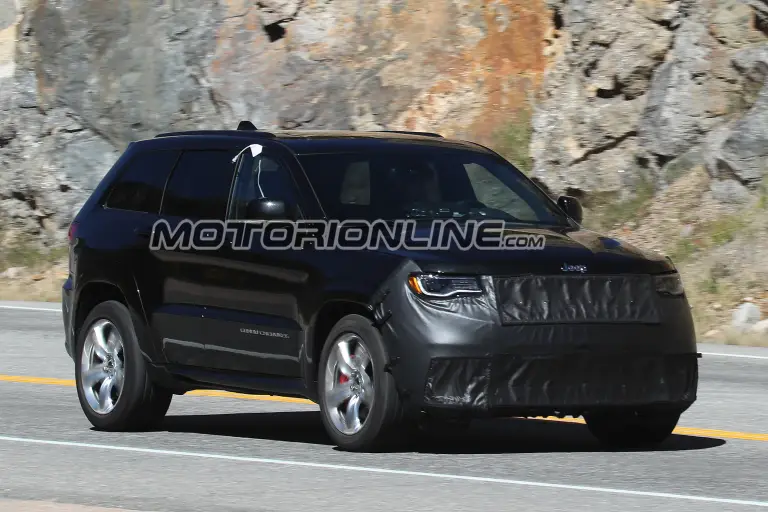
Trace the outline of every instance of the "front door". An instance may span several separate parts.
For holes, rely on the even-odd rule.
[[[305,321],[301,315],[300,298],[313,283],[311,260],[311,251],[303,250],[266,249],[260,245],[260,237],[255,235],[250,246],[233,247],[234,236],[230,238],[211,272],[215,275],[210,282],[219,284],[208,290],[208,340],[206,346],[209,362],[214,368],[246,372],[266,376],[300,378],[299,354]],[[293,219],[301,217],[303,200],[287,162],[291,158],[290,154],[265,141],[260,154],[254,156],[248,151],[243,152],[237,166],[227,218],[233,221],[260,221],[248,217],[255,200],[265,198],[284,201]]]

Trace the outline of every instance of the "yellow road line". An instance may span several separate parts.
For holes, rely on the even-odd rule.
[[[714,429],[708,429],[678,426],[674,431],[675,434],[705,437],[716,437],[743,440],[764,441],[768,441],[768,434],[758,433],[753,433],[730,431]],[[584,424],[586,422],[581,418],[566,418],[546,417],[545,420],[549,421]]]
[[[0,374],[0,382],[13,382],[18,383],[41,384],[63,386],[75,386],[75,380],[71,380],[54,378],[34,377],[22,376],[4,375]]]
[[[197,390],[185,393],[190,396],[196,396],[219,397],[240,399],[262,401],[273,401],[287,403],[291,403],[314,404],[311,401],[304,399],[265,395],[253,395],[214,390]],[[0,382],[8,382],[34,384],[51,385],[71,387],[75,387],[75,380],[39,377],[4,375],[0,374]]]
[[[677,427],[674,432],[681,435],[686,435],[706,437],[735,439],[742,440],[761,441],[768,442],[768,434],[727,431],[714,429],[704,429],[688,427]]]
[[[219,397],[263,401],[270,401],[288,403],[315,404],[314,402],[305,399],[266,395],[250,395],[224,391],[212,390],[197,390],[186,393],[186,395],[193,396]]]
[[[678,426],[673,433],[684,435],[768,442],[768,434],[697,428]],[[314,404],[310,401],[305,399],[265,395],[253,395],[213,390],[196,390],[186,393],[190,396],[198,396],[228,398],[261,401],[269,401],[286,403]],[[36,384],[75,387],[75,380],[51,378],[7,375],[0,374],[0,382]],[[580,418],[564,418],[548,417],[544,420],[559,422],[584,424],[584,420]]]

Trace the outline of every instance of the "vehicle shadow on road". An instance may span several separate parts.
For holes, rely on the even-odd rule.
[[[540,453],[557,452],[650,451],[677,451],[698,450],[717,447],[726,443],[723,439],[685,435],[673,435],[660,445],[627,449],[608,449],[598,443],[583,424],[529,419],[498,419],[477,421],[466,431],[432,430],[417,436],[404,436],[402,442],[387,451],[444,454]],[[325,431],[318,411],[299,411],[295,412],[274,412],[234,414],[194,415],[167,416],[159,430],[165,431],[300,443],[331,446],[331,441]]]

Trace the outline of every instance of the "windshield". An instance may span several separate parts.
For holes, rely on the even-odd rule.
[[[441,218],[502,220],[512,223],[543,225],[568,225],[567,216],[519,171],[503,159],[488,154],[468,150],[427,147],[384,152],[315,154],[298,156],[328,218],[341,220],[354,219],[358,220],[433,219]]]

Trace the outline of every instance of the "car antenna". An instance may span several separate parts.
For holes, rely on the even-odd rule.
[[[255,131],[259,130],[257,128],[252,122],[245,120],[246,121],[241,121],[238,125],[237,130],[240,131]]]

